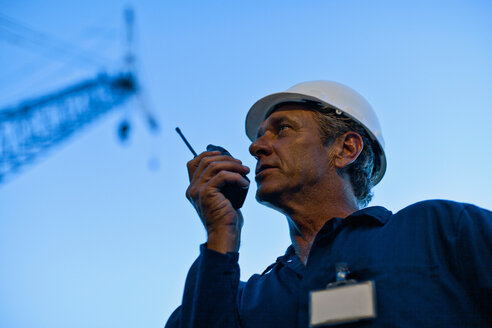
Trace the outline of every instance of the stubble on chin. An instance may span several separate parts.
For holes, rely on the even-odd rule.
[[[279,188],[270,188],[270,190],[264,186],[262,187],[260,183],[258,183],[258,187],[256,193],[256,200],[261,204],[274,209],[279,209],[279,207],[278,207],[283,191]]]

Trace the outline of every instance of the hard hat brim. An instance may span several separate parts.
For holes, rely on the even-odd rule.
[[[278,93],[275,93],[262,98],[255,103],[248,112],[246,119],[246,134],[252,142],[256,139],[258,129],[263,121],[270,115],[277,105],[288,102],[300,102],[313,101],[321,104],[325,104],[329,106],[333,106],[315,97],[310,96],[297,93],[285,92]]]

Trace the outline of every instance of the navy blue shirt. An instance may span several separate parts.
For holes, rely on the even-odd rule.
[[[292,247],[263,273],[254,275],[246,282],[239,282],[238,253],[221,254],[201,246],[200,255],[191,268],[187,277],[182,304],[170,317],[166,328],[183,327],[242,327],[247,328],[278,327],[308,327],[309,291],[325,288],[327,284],[336,280],[336,263],[347,262],[350,272],[347,278],[360,281],[373,280],[376,286],[377,318],[363,320],[356,323],[341,324],[336,327],[492,327],[492,212],[467,204],[438,200],[416,203],[394,214],[382,207],[370,207],[356,212],[346,218],[334,218],[329,220],[317,234],[305,266],[300,262]]]

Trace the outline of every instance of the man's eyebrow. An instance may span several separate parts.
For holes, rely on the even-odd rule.
[[[272,118],[272,125],[278,124],[284,122],[295,124],[299,122],[295,119],[294,119],[288,115],[285,114],[283,115]]]

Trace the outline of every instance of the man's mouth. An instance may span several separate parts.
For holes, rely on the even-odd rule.
[[[268,164],[261,164],[260,166],[256,168],[255,174],[257,175],[266,170],[272,168],[276,168],[276,166]]]

